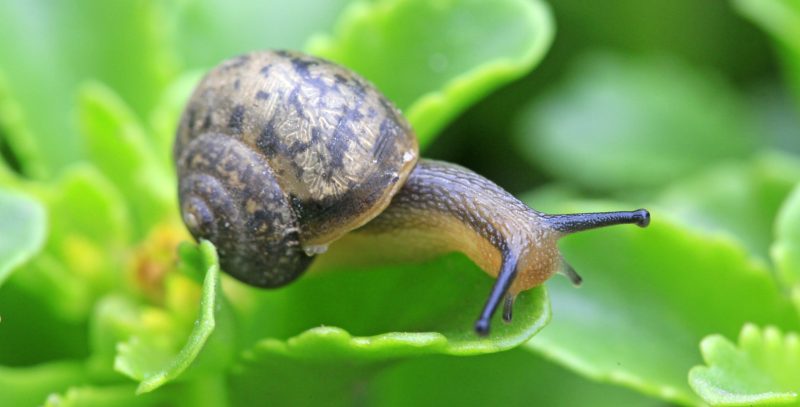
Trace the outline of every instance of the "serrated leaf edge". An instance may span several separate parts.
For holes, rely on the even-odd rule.
[[[746,395],[733,393],[714,387],[714,394],[728,399],[715,403],[715,400],[709,400],[710,393],[705,388],[701,387],[699,383],[705,383],[702,373],[711,369],[715,364],[715,357],[719,348],[727,348],[730,352],[737,353],[748,359],[754,347],[789,347],[795,349],[795,353],[800,354],[800,337],[797,333],[789,332],[784,335],[776,326],[768,326],[761,330],[754,324],[748,323],[743,326],[736,345],[723,336],[718,334],[709,335],[701,340],[700,347],[705,365],[699,365],[690,369],[688,376],[690,386],[703,400],[712,405],[736,406],[769,403],[789,403],[797,401],[799,393],[792,391],[772,391]]]

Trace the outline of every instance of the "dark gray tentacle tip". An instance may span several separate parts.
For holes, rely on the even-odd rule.
[[[577,273],[573,267],[562,258],[561,263],[562,261],[561,273],[565,275],[576,288],[582,284],[583,278]]]
[[[490,323],[489,319],[480,318],[476,323],[474,328],[476,333],[480,336],[484,337],[488,335],[489,333],[490,327]]]
[[[636,224],[637,226],[642,227],[647,227],[650,223],[650,214],[648,210],[642,208],[635,211],[634,210],[634,215],[637,220],[638,220]]]

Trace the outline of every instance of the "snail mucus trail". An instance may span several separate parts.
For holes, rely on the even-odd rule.
[[[504,320],[511,320],[514,299],[519,292],[535,287],[561,269],[576,285],[581,278],[564,262],[555,244],[560,237],[578,231],[625,223],[647,226],[650,214],[644,209],[620,212],[549,215],[535,211],[492,182],[461,166],[419,158],[415,134],[398,109],[364,78],[337,64],[293,51],[263,51],[243,55],[220,64],[204,77],[187,103],[178,128],[174,152],[178,175],[181,212],[186,226],[195,238],[209,240],[217,247],[222,269],[241,281],[259,287],[278,287],[293,281],[308,268],[314,258],[336,240],[333,251],[338,247],[390,247],[397,253],[399,247],[413,247],[422,256],[460,250],[496,280],[474,327],[478,334],[488,334],[491,317],[502,302]]]

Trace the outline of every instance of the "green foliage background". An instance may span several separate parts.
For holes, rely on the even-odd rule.
[[[736,0],[724,2],[613,0],[599,6],[575,0],[424,0],[232,1],[213,0],[11,1],[0,4],[0,405],[96,406],[381,405],[748,405],[781,403],[800,406],[800,31],[800,3],[794,0]],[[416,129],[425,155],[461,163],[498,182],[540,211],[563,212],[650,208],[654,219],[649,229],[615,228],[576,235],[561,242],[563,255],[586,279],[578,290],[559,277],[520,296],[512,324],[496,323],[490,338],[477,338],[471,329],[492,281],[463,255],[453,254],[427,263],[314,271],[284,289],[269,291],[245,287],[221,273],[211,243],[192,244],[178,217],[171,147],[177,120],[192,87],[207,69],[232,55],[263,48],[296,48],[343,63],[371,80],[403,110]]]

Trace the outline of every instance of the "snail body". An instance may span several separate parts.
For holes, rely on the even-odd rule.
[[[546,215],[533,210],[490,181],[458,165],[418,158],[417,139],[405,118],[371,83],[337,64],[295,52],[267,51],[248,54],[221,63],[198,84],[185,109],[178,128],[174,153],[179,181],[179,198],[183,220],[194,237],[211,241],[217,247],[222,269],[242,282],[261,287],[279,287],[296,279],[328,245],[345,235],[372,241],[413,240],[424,243],[429,252],[461,251],[497,279],[475,328],[480,335],[488,333],[490,317],[504,300],[504,318],[510,321],[514,295],[543,282],[564,265],[555,243],[559,237],[574,231],[613,224],[635,223],[645,227],[650,220],[647,211],[565,215]],[[569,268],[564,269],[575,282],[579,277]]]

